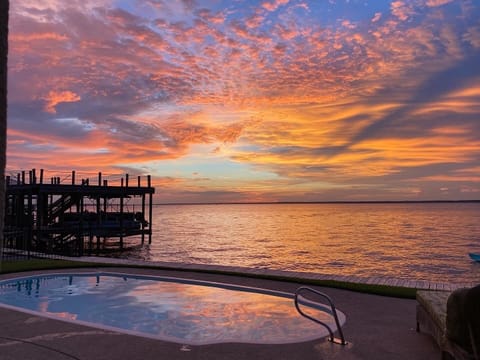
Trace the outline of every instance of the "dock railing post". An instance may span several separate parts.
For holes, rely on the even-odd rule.
[[[151,244],[152,242],[152,198],[153,200],[152,192],[149,192],[149,220],[148,218],[149,226],[149,236],[148,243]],[[148,188],[151,188],[151,177],[149,174],[147,177],[147,184]]]
[[[97,230],[96,239],[96,246],[97,256],[99,252],[100,242],[100,236],[98,232],[98,229],[100,229],[101,221],[101,197],[97,195],[96,202],[96,226]],[[99,173],[99,186],[101,186],[101,173]],[[92,251],[92,246],[90,249],[90,254]],[[91,239],[90,242],[92,241]]]
[[[77,237],[77,247],[75,252],[77,256],[83,256],[84,248],[84,243],[85,227],[86,221],[85,223],[84,202],[84,197],[82,193],[80,200],[79,211],[77,211],[80,215],[80,220],[78,232]]]
[[[28,235],[27,242],[27,258],[30,259],[30,252],[32,248],[33,238],[34,223],[33,222],[33,203],[32,199],[33,197],[32,190],[31,187],[28,193],[27,206],[27,217],[28,215],[27,222]]]
[[[143,192],[142,197],[142,202],[141,206],[142,216],[143,220],[141,226],[142,231],[141,238],[141,244],[144,245],[145,239],[145,195]],[[151,224],[150,225],[151,227]]]
[[[123,250],[123,232],[124,230],[123,221],[124,199],[122,195],[120,198],[120,237],[120,250]]]

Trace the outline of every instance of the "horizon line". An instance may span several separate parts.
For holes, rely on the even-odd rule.
[[[480,203],[480,199],[474,199],[472,200],[369,200],[355,201],[351,200],[337,201],[272,201],[250,202],[182,202],[176,203],[172,202],[164,203],[156,203],[152,204],[153,206],[168,205],[256,205],[293,204],[376,204],[407,203]]]

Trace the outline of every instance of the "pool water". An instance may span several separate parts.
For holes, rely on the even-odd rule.
[[[260,343],[270,344],[306,341],[326,336],[328,332],[323,327],[299,315],[294,306],[293,298],[291,294],[238,286],[162,277],[153,277],[103,273],[93,274],[59,274],[14,279],[0,282],[0,305],[31,313],[117,331],[175,342],[194,345],[227,342]],[[336,329],[333,319],[323,307],[307,307],[310,314]],[[345,316],[337,310],[342,325],[345,321]]]

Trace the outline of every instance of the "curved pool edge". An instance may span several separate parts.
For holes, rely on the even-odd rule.
[[[22,273],[17,273],[1,274],[0,281],[0,285],[25,279],[32,279],[44,277],[63,276],[109,276],[121,278],[126,277],[137,279],[161,281],[204,286],[213,287],[230,290],[248,292],[287,298],[292,300],[292,308],[293,306],[294,293],[283,291],[251,286],[247,286],[230,283],[171,276],[132,273],[128,272],[124,272],[125,268],[120,271],[113,271],[93,270],[84,268],[79,271],[61,271],[60,269],[48,270],[36,270],[28,271],[29,275]],[[87,321],[70,319],[43,312],[31,310],[24,308],[11,305],[0,302],[0,307],[36,316],[94,328],[115,333],[120,333],[173,343],[197,346],[215,344],[230,343],[266,345],[281,344],[290,344],[306,342],[326,338],[328,334],[325,329],[319,328],[319,334],[315,334],[310,336],[305,336],[300,339],[293,339],[292,341],[272,342],[264,341],[260,342],[250,341],[221,340],[211,341],[193,341],[195,340],[181,341],[175,337],[154,335],[143,332],[126,329]],[[346,316],[341,310],[335,309],[339,318],[341,328],[346,324]],[[324,309],[323,303],[319,303],[318,309]],[[334,333],[338,330],[334,325],[332,329]]]

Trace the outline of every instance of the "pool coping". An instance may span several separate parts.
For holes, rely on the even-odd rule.
[[[246,275],[273,277],[297,280],[297,279],[319,281],[329,280],[341,282],[372,285],[379,285],[399,287],[422,290],[439,290],[452,291],[460,288],[473,287],[479,283],[474,282],[460,282],[456,283],[446,282],[436,282],[427,280],[407,279],[401,279],[384,276],[370,277],[365,277],[349,275],[336,275],[313,272],[304,272],[283,270],[279,270],[264,268],[251,268],[247,267],[218,265],[191,263],[171,262],[137,260],[105,257],[85,256],[81,257],[59,257],[63,260],[104,264],[146,267],[155,267],[172,270],[218,272],[241,276]]]

